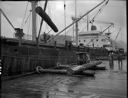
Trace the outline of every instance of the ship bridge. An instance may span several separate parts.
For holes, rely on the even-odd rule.
[[[107,39],[105,35],[101,34],[103,32],[99,31],[88,31],[84,32],[80,32],[79,37],[79,41],[78,39],[79,42],[77,43],[82,44],[85,46],[94,47],[103,47],[105,45],[110,45],[110,41]]]

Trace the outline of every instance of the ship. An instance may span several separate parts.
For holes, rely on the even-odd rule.
[[[54,23],[52,21],[45,11],[48,1],[46,0],[45,3],[44,9],[43,11],[42,7],[36,5],[38,1],[30,1],[32,6],[32,40],[27,40],[23,39],[24,33],[23,34],[23,29],[19,28],[15,28],[9,20],[8,18],[2,10],[2,8],[0,11],[5,17],[13,28],[14,28],[15,32],[15,37],[17,38],[10,38],[2,37],[1,35],[1,50],[2,72],[2,76],[10,76],[22,74],[31,73],[35,72],[35,68],[38,66],[40,66],[43,68],[52,68],[59,64],[64,65],[68,64],[69,65],[73,64],[77,62],[77,57],[76,52],[86,52],[90,55],[90,59],[92,59],[96,60],[96,58],[100,57],[104,58],[102,57],[104,56],[106,60],[108,57],[108,51],[106,48],[102,47],[90,47],[79,44],[78,33],[77,29],[76,32],[76,44],[74,45],[73,46],[72,41],[65,40],[63,45],[57,44],[56,39],[58,35],[74,24],[76,24],[76,28],[77,28],[77,24],[82,18],[86,16],[95,9],[101,5],[109,1],[107,0],[105,0],[101,2],[93,8],[87,12],[79,18],[74,21],[69,25],[67,26],[62,30],[58,32],[58,30],[58,29]],[[40,28],[42,25],[43,21],[47,22],[47,24],[51,27],[54,32],[57,32],[57,34],[55,36],[46,38],[45,36],[43,42],[40,42],[39,38],[40,36],[40,31],[39,29],[39,34],[37,37],[36,30],[36,17],[37,13],[42,19]]]

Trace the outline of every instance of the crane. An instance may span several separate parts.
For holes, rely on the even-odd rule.
[[[19,41],[19,46],[21,46],[21,40],[24,34],[23,31],[23,29],[17,28],[15,28],[9,19],[3,11],[1,8],[0,11],[9,23],[14,30],[15,32],[15,36],[18,37]]]
[[[77,19],[69,25],[59,32],[54,36],[54,38],[49,39],[48,42],[49,42],[55,38],[57,37],[55,36],[57,36],[70,27],[74,24],[81,20],[82,18],[86,16],[91,12],[102,4],[108,1],[109,0],[105,0],[103,1],[94,7],[83,15],[78,19]]]
[[[15,28],[9,19],[3,11],[1,8],[0,11],[9,23],[14,30],[15,30]]]

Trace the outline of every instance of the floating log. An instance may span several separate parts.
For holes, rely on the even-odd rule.
[[[104,66],[94,66],[96,67],[88,68],[88,70],[106,70],[106,67]]]
[[[68,65],[59,65],[53,68],[56,69],[66,69],[72,66]]]
[[[73,74],[76,75],[83,75],[90,76],[94,76],[95,74],[95,72],[94,71],[86,70],[84,71]]]
[[[49,73],[62,74],[68,74],[66,69],[60,69],[62,70],[58,69],[43,69],[42,67],[38,66],[37,65],[36,70],[38,73]],[[84,71],[82,72],[73,74],[76,75],[80,75],[93,76],[95,75],[95,72],[93,71]]]
[[[56,73],[63,74],[67,74],[67,71],[63,69],[64,70],[51,69],[39,69],[38,73]]]
[[[68,68],[67,71],[68,74],[72,74],[79,73],[83,71],[96,66],[97,65],[101,64],[103,62],[99,61],[91,61],[91,62],[86,64],[80,65],[79,65],[72,67]]]

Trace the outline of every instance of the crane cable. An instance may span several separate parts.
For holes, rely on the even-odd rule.
[[[28,6],[28,2],[27,2],[24,15],[21,25],[21,28],[23,28],[23,25],[25,18],[27,11]]]
[[[96,14],[92,19],[92,20],[89,22],[93,24],[94,20],[99,13],[101,13],[101,12],[106,5],[107,5],[109,0],[107,1],[106,2],[104,5],[103,4]],[[89,41],[86,45],[90,44],[92,41],[93,40]]]
[[[101,7],[95,15],[90,22],[91,23],[95,22],[94,21],[94,20],[99,13],[101,13],[101,12],[106,5],[107,5],[109,1],[110,0],[106,1],[107,2],[103,5]]]
[[[92,20],[89,22],[93,24],[95,18],[96,18],[96,17],[99,13],[101,13],[101,12],[105,6],[107,5],[109,0],[108,1],[107,0],[105,4],[101,6],[101,8],[98,10],[98,12],[95,14],[95,16],[92,18]],[[88,42],[86,45],[90,44],[92,42],[92,40]],[[93,39],[94,40],[94,39]]]

